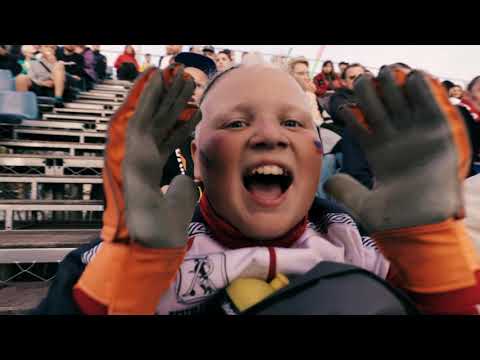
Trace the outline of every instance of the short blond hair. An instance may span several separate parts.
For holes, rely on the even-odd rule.
[[[289,60],[288,65],[288,70],[291,74],[296,64],[300,63],[304,64],[308,67],[309,67],[309,63],[308,59],[302,56],[298,57],[296,57]]]
[[[32,45],[22,45],[21,49],[21,53],[25,56],[28,53],[34,54],[35,52],[36,51],[34,46]]]

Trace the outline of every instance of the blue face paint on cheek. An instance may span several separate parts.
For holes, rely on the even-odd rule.
[[[323,154],[323,145],[321,141],[319,140],[314,140],[314,144],[316,149],[318,153],[319,154]]]

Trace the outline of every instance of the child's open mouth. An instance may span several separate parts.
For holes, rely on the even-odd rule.
[[[290,171],[278,165],[260,165],[246,171],[243,177],[243,183],[246,189],[252,196],[256,202],[263,206],[276,206],[283,200],[283,196],[287,191],[293,182],[293,177]]]

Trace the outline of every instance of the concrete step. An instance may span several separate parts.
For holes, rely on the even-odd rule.
[[[52,111],[57,114],[72,114],[96,115],[104,117],[109,117],[115,112],[112,110],[99,109],[79,108],[74,108],[68,107],[70,108],[56,108]]]
[[[46,120],[51,119],[59,120],[74,121],[87,121],[104,122],[108,122],[110,118],[109,117],[93,116],[84,115],[64,114],[55,114],[51,113],[53,114],[45,114],[41,117]]]
[[[10,284],[1,288],[0,289],[0,315],[23,315],[37,307],[47,294],[50,283],[48,282],[42,282],[19,282]]]

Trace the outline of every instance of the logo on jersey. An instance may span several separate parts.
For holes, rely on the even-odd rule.
[[[184,304],[194,304],[200,302],[213,295],[219,290],[225,287],[228,283],[228,279],[226,275],[226,261],[225,254],[221,253],[217,253],[204,256],[189,258],[185,259],[180,269],[177,290],[177,302]]]

